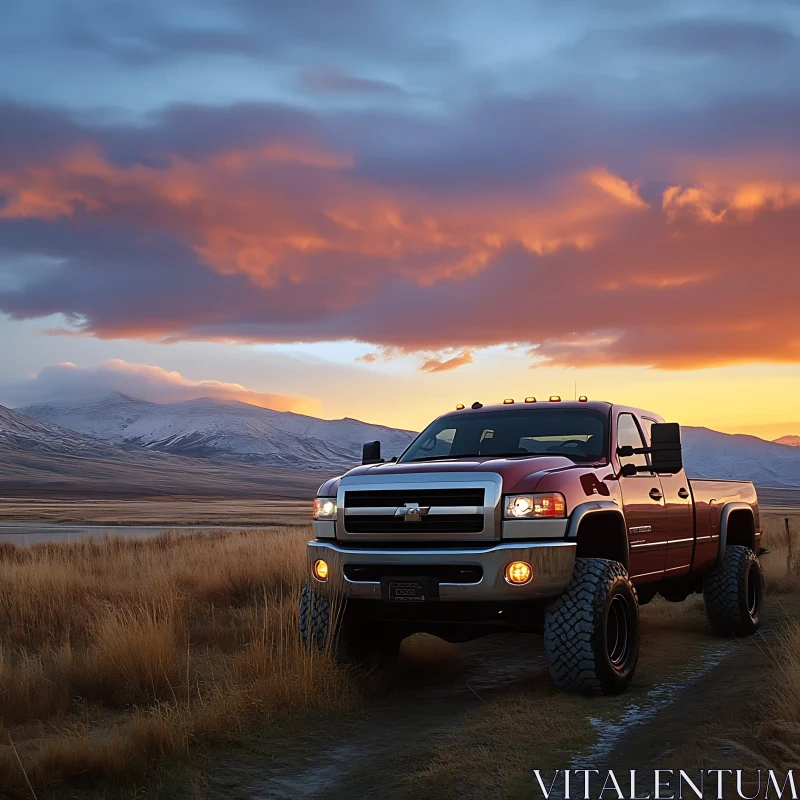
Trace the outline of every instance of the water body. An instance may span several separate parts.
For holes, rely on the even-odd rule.
[[[156,537],[167,531],[186,533],[198,532],[207,533],[217,530],[235,531],[258,530],[259,526],[200,525],[191,526],[169,525],[77,525],[32,523],[0,523],[0,544],[7,543],[19,545],[33,545],[45,542],[73,542],[88,538],[101,539],[105,537],[138,538],[151,538]],[[269,527],[264,527],[265,532]]]

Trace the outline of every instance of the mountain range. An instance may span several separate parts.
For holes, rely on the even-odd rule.
[[[324,420],[291,412],[279,412],[239,402],[202,398],[182,403],[160,404],[118,394],[83,401],[52,400],[13,411],[0,406],[0,494],[41,491],[126,495],[179,493],[223,496],[307,497],[325,477],[338,474],[360,462],[362,442],[380,439],[384,458],[400,454],[415,433],[349,419]],[[689,476],[751,480],[759,486],[800,487],[800,448],[745,435],[726,434],[704,428],[683,427],[684,460]]]
[[[182,496],[240,498],[309,498],[322,481],[320,474],[290,469],[262,468],[210,459],[190,458],[140,449],[123,449],[110,442],[55,425],[43,423],[0,406],[0,497],[37,497],[83,499]]]
[[[80,402],[55,402],[32,405],[16,411],[38,421],[81,432],[126,449],[154,451],[193,458],[209,458],[263,466],[327,472],[345,470],[360,462],[362,445],[366,441],[380,439],[385,456],[399,455],[416,434],[410,432],[361,422],[353,419],[325,420],[290,412],[275,411],[236,401],[223,401],[207,398],[169,404],[153,403],[116,393],[99,399]]]

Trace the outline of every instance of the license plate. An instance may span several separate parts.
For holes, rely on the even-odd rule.
[[[406,578],[393,577],[382,579],[382,595],[384,600],[393,603],[423,603],[438,598],[438,582],[426,577],[416,578],[412,577]]]

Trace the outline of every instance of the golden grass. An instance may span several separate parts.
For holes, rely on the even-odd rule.
[[[766,584],[769,591],[777,594],[800,590],[800,513],[761,513],[761,522],[763,531],[762,544],[769,552],[762,560]]]
[[[769,683],[766,721],[759,727],[758,738],[759,751],[769,766],[797,767],[797,755],[800,750],[800,620],[794,619],[787,624],[770,650],[773,660],[772,679]]]
[[[0,549],[0,785],[7,794],[21,797],[65,783],[123,782],[140,778],[152,763],[184,756],[196,740],[223,736],[254,719],[273,720],[301,709],[347,706],[353,698],[349,678],[326,653],[309,653],[300,647],[296,619],[299,590],[306,577],[304,545],[311,533],[307,528],[186,536],[168,535],[146,540],[106,540]]]

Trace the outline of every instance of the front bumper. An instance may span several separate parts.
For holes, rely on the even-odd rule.
[[[572,576],[576,547],[575,542],[504,543],[477,549],[385,549],[345,548],[331,542],[310,541],[307,548],[309,576],[314,562],[319,559],[326,561],[329,567],[329,580],[322,582],[310,577],[316,591],[333,594],[344,598],[381,600],[381,583],[376,581],[352,581],[343,573],[346,565],[388,565],[407,568],[406,574],[413,577],[416,568],[423,572],[425,567],[445,565],[479,566],[482,571],[482,578],[476,583],[439,583],[439,601],[494,601],[521,600],[558,596],[568,584]],[[533,576],[530,582],[521,586],[509,584],[505,578],[505,569],[508,563],[516,560],[526,561],[532,566]]]

